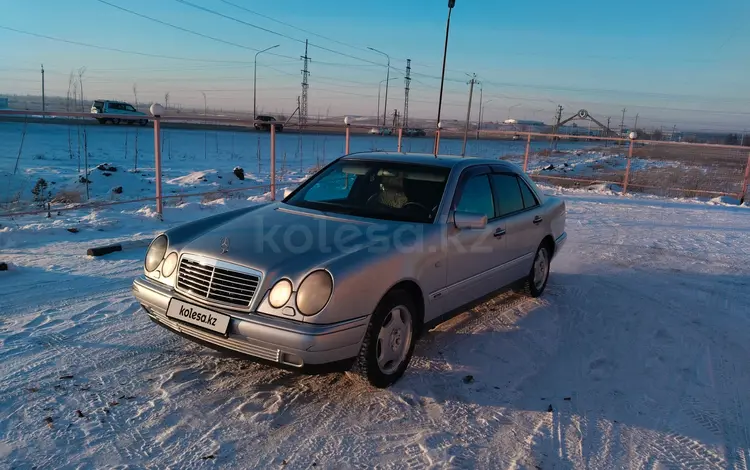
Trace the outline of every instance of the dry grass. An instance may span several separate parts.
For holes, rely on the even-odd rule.
[[[66,190],[58,192],[51,200],[51,203],[66,204],[80,203],[83,199],[81,192],[72,190]]]
[[[635,171],[631,170],[628,186],[628,191],[639,192],[668,197],[694,197],[698,196],[711,197],[721,194],[739,195],[741,191],[750,148],[741,147],[733,148],[720,148],[701,146],[654,144],[648,144],[634,147],[633,157],[652,161],[669,162],[670,166],[649,168]],[[624,181],[624,170],[614,169],[604,163],[594,163],[591,167],[593,174],[584,176],[548,175],[542,173],[534,175],[535,179],[564,187],[583,187],[600,182],[613,182],[622,185]],[[591,150],[600,151],[605,155],[627,155],[628,147],[602,147]]]

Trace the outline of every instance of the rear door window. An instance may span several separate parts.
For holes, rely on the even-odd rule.
[[[496,216],[503,216],[515,213],[524,210],[524,200],[520,189],[518,180],[515,175],[505,174],[491,174],[492,182],[492,188],[494,197],[495,205],[498,211]]]
[[[539,205],[539,203],[535,196],[529,187],[526,183],[522,178],[517,178],[518,182],[521,192],[523,200],[524,206],[527,209],[535,207]]]

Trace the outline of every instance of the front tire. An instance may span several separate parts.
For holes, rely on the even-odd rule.
[[[524,282],[523,294],[535,298],[540,297],[543,293],[547,284],[549,276],[551,255],[549,247],[546,243],[542,243],[537,250],[531,270]]]
[[[114,118],[116,119],[112,119],[112,121],[111,121],[113,125],[119,125],[120,123],[120,119],[118,118]]]
[[[358,356],[355,361],[353,372],[370,383],[374,387],[385,388],[396,382],[404,373],[412,357],[417,336],[418,320],[413,299],[405,292],[400,290],[395,290],[388,293],[380,302],[371,319]]]

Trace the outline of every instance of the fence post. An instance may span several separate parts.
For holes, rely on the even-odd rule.
[[[525,151],[524,161],[523,168],[523,172],[527,172],[528,165],[528,161],[530,149],[531,139],[531,134],[529,133],[527,137],[527,141]]]
[[[740,198],[740,204],[744,204],[745,200],[747,196],[747,189],[750,182],[750,154],[748,160],[745,171]]]
[[[440,136],[442,124],[440,123],[439,123],[435,133],[435,137],[434,152],[435,158],[439,154],[440,140]]]
[[[403,132],[403,128],[399,128],[398,131],[398,141],[397,152],[401,153],[402,151],[402,142]]]
[[[345,132],[345,155],[348,155],[350,152],[350,125],[346,123]]]
[[[628,184],[629,180],[629,175],[631,166],[631,162],[633,151],[635,137],[632,135],[636,133],[631,133],[629,149],[626,167],[623,186],[623,194],[627,193]]]
[[[270,128],[270,183],[271,201],[275,201],[276,197],[276,163],[275,159],[276,153],[276,134],[275,125],[271,125]]]
[[[160,104],[156,103],[151,105],[150,110],[154,118],[154,145],[156,188],[156,204],[157,212],[161,217],[163,213],[162,188],[161,155],[161,140],[160,123],[161,115],[164,110]]]

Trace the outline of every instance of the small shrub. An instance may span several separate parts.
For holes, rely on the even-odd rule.
[[[51,200],[51,193],[48,189],[48,183],[43,178],[39,178],[34,187],[31,191],[34,196],[34,202],[38,204],[41,207],[45,207],[47,203]]]

